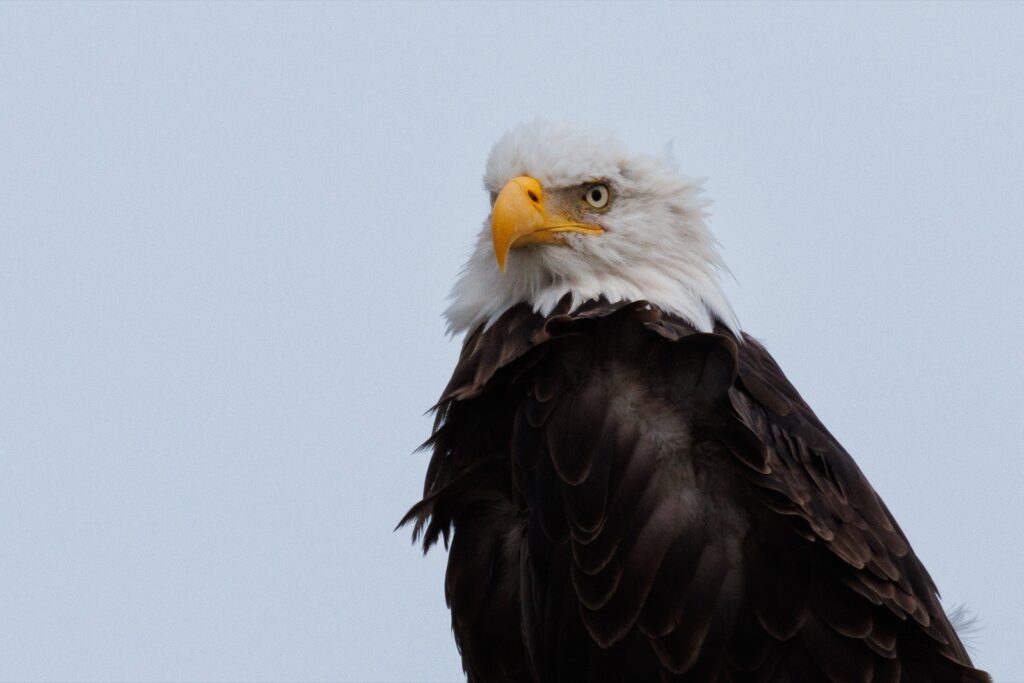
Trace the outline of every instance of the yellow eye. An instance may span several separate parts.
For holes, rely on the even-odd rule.
[[[587,187],[584,196],[585,201],[592,207],[598,209],[606,207],[610,199],[610,192],[608,187],[602,184],[598,184]]]

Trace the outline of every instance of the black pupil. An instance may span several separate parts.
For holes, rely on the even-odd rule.
[[[591,197],[594,202],[598,202],[601,200],[602,194],[601,190],[598,188],[596,188],[591,191]]]

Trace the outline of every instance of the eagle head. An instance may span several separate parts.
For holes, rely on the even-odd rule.
[[[491,149],[483,181],[491,199],[491,210],[472,253],[453,288],[446,316],[451,334],[494,322],[506,309],[524,302],[546,316],[567,294],[573,308],[589,300],[603,298],[611,302],[644,300],[690,321],[697,329],[710,330],[719,321],[738,333],[738,324],[718,279],[724,267],[705,221],[707,205],[700,182],[681,175],[671,157],[631,152],[610,133],[551,123],[540,119],[511,128]]]

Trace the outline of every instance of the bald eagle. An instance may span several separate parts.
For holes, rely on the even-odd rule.
[[[423,499],[405,516],[426,550],[443,538],[450,551],[444,588],[468,681],[598,681],[933,682],[990,680],[972,662],[939,602],[935,585],[885,505],[843,447],[828,432],[761,344],[743,332],[718,282],[723,265],[707,227],[700,185],[679,174],[671,159],[630,152],[611,135],[537,121],[510,130],[491,150],[484,179],[493,208],[451,295],[447,318],[452,334],[466,333],[460,358],[437,406]]]

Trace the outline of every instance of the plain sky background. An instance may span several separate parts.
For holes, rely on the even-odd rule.
[[[536,115],[614,128],[630,146],[658,153],[670,139],[685,172],[706,177],[714,227],[735,277],[727,286],[745,329],[760,337],[886,500],[939,585],[947,605],[967,603],[983,625],[973,638],[977,663],[1003,681],[1024,681],[1024,461],[1024,4],[732,4],[718,5],[488,4],[18,4],[0,3],[0,680],[305,681],[456,681],[461,676],[443,598],[443,550],[423,559],[395,523],[418,497],[427,456],[411,452],[430,432],[426,411],[443,388],[458,352],[441,319],[445,296],[489,207],[480,179],[488,148],[507,127]]]

